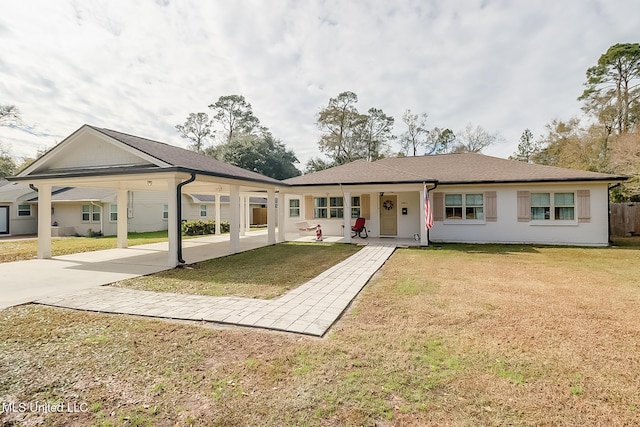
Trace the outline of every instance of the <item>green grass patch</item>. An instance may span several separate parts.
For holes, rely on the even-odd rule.
[[[191,265],[184,269],[174,269],[143,277],[117,282],[114,286],[161,292],[172,292],[214,296],[232,295],[259,298],[273,298],[315,277],[332,266],[356,253],[361,248],[354,245],[338,244],[325,244],[286,242],[207,261]]]

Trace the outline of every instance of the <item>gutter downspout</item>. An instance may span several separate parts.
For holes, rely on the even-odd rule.
[[[180,264],[184,264],[186,263],[182,256],[182,204],[181,196],[182,194],[182,187],[196,180],[196,173],[191,171],[191,177],[187,180],[183,182],[178,184],[176,188],[177,206],[177,259]]]
[[[34,184],[29,184],[29,186],[33,191],[37,192],[39,191],[37,187],[36,188]]]
[[[621,185],[620,181],[619,183],[615,184],[612,186],[608,186],[607,199],[608,221],[608,244],[611,246],[613,243],[611,239],[611,219],[610,198],[610,191],[615,188]]]

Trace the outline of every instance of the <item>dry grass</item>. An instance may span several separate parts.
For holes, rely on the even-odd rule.
[[[426,250],[398,250],[361,294],[349,311],[325,339],[238,328],[224,328],[78,312],[35,306],[17,307],[0,312],[0,401],[87,402],[89,412],[76,414],[4,414],[0,418],[7,425],[86,425],[233,426],[237,425],[406,426],[476,426],[480,425],[551,426],[640,426],[640,359],[638,310],[640,283],[637,274],[640,251],[634,248],[606,249],[452,245]]]
[[[315,277],[332,266],[356,253],[361,248],[354,245],[285,242],[272,246],[264,247],[226,257],[218,258],[190,265],[187,269],[174,269],[147,276],[117,282],[113,286],[142,290],[183,293],[214,296],[235,296],[267,299],[275,297]]]

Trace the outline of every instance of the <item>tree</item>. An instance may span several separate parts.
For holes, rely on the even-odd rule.
[[[347,163],[364,157],[362,148],[357,133],[358,129],[365,125],[367,120],[367,116],[360,114],[355,106],[358,100],[357,94],[349,91],[340,93],[336,98],[330,98],[328,105],[319,112],[317,119],[317,126],[323,133],[318,143],[320,150],[326,154],[336,165]]]
[[[407,127],[407,131],[406,131],[400,135],[399,140],[402,151],[407,155],[417,155],[419,147],[426,146],[427,142],[426,141],[428,130],[426,126],[426,121],[428,116],[426,113],[418,114],[412,114],[411,109],[406,109],[402,118]]]
[[[534,141],[532,132],[527,128],[523,133],[520,138],[520,142],[518,145],[517,150],[509,159],[522,161],[528,163],[533,163],[535,156],[540,152],[541,148],[541,143]]]
[[[330,168],[336,166],[335,164],[329,161],[317,157],[311,159],[307,161],[304,172],[306,174],[316,172]]]
[[[460,152],[479,153],[485,148],[495,143],[498,139],[498,135],[490,133],[479,126],[474,127],[470,122],[461,133],[451,152],[462,153]]]
[[[0,125],[5,126],[9,126],[16,123],[20,122],[20,112],[16,106],[12,105],[0,105]]]
[[[618,189],[619,197],[614,197],[618,202],[627,201],[640,201],[640,132],[635,132],[617,136],[610,144],[609,166],[611,170],[629,177],[629,180],[624,182]]]
[[[286,149],[285,145],[280,141],[274,138],[268,131],[265,135],[257,135],[246,133],[242,133],[236,134],[230,142],[220,145],[216,149],[216,154],[219,159],[247,170],[253,171],[269,177],[281,180],[300,175],[301,173],[294,165],[298,160],[292,150]]]
[[[356,138],[360,141],[364,151],[364,158],[369,161],[373,161],[381,159],[389,150],[388,140],[393,139],[392,130],[394,122],[394,118],[385,114],[381,109],[370,108],[365,120],[361,124],[361,128],[356,133]]]
[[[15,174],[17,168],[8,148],[6,148],[0,141],[0,179],[3,179],[7,177]]]
[[[446,153],[453,147],[456,140],[456,136],[453,131],[447,128],[442,129],[435,127],[427,133],[425,154],[429,155],[432,154],[439,154]]]
[[[597,65],[589,68],[586,73],[587,80],[584,84],[586,87],[582,95],[577,99],[585,102],[584,110],[594,115],[600,120],[609,122],[612,130],[616,129],[618,134],[627,133],[631,131],[640,118],[640,44],[636,43],[612,45],[599,59]]]
[[[251,104],[246,101],[243,95],[230,95],[226,96],[222,96],[213,104],[208,107],[213,110],[214,114],[212,120],[220,124],[223,128],[226,134],[225,142],[230,143],[236,133],[246,133],[250,134],[259,131],[265,131],[266,129],[261,127],[259,119],[253,114]]]
[[[174,126],[183,138],[191,140],[194,143],[188,147],[190,149],[199,153],[204,153],[205,143],[210,139],[213,134],[211,122],[207,114],[202,112],[197,113],[190,113],[184,124]]]

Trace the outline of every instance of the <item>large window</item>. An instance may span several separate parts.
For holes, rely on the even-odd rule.
[[[351,198],[351,218],[359,218],[361,215],[360,198],[359,196],[355,196]]]
[[[344,218],[344,197],[314,197],[314,218]],[[356,196],[351,198],[351,218],[358,218],[361,214],[360,197]]]
[[[101,222],[101,207],[97,205],[82,205],[82,222]]]
[[[292,217],[299,217],[300,215],[300,200],[298,199],[290,199],[289,202],[289,216]]]
[[[483,194],[445,194],[445,219],[454,220],[484,220],[484,205]]]
[[[574,220],[575,216],[575,200],[574,193],[531,193],[531,220]]]
[[[317,197],[315,198],[314,199],[314,218],[327,218],[328,216],[327,199],[326,197]]]
[[[344,218],[343,197],[330,197],[330,218]]]
[[[19,204],[17,208],[17,214],[19,217],[26,216],[31,216],[31,205],[29,204]]]

